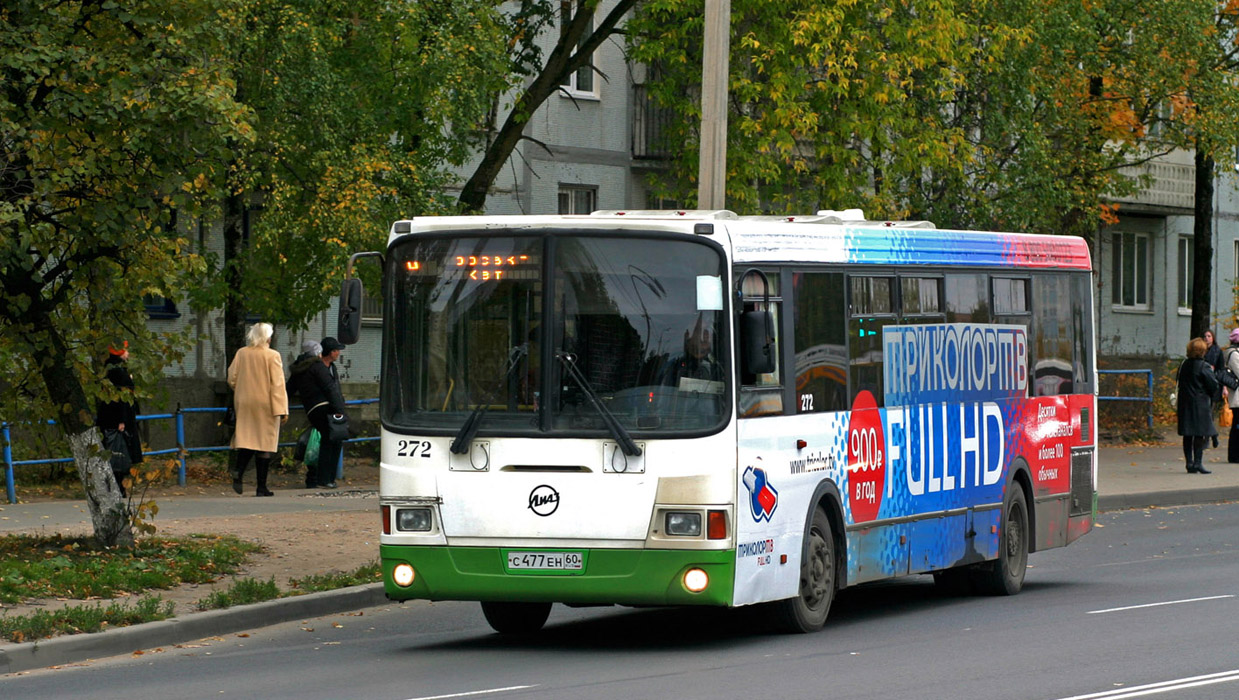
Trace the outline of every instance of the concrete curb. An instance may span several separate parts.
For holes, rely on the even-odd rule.
[[[335,614],[388,603],[382,583],[374,583],[219,610],[206,611],[166,620],[110,629],[97,633],[59,636],[44,640],[17,644],[0,644],[0,674],[5,674],[108,657],[154,647],[174,645],[208,637],[219,636],[299,619]]]
[[[1239,486],[1222,486],[1211,488],[1202,488],[1140,493],[1116,494],[1098,497],[1098,511],[1106,511],[1153,507],[1166,507],[1213,504],[1239,500]]]

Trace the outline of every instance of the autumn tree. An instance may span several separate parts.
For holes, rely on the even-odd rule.
[[[1200,22],[1201,45],[1192,62],[1183,73],[1183,87],[1167,116],[1171,126],[1166,131],[1180,147],[1192,148],[1194,161],[1193,271],[1191,290],[1191,335],[1196,338],[1212,327],[1213,262],[1215,255],[1213,247],[1214,185],[1219,165],[1228,168],[1234,163],[1235,148],[1239,146],[1239,135],[1233,126],[1239,121],[1239,1],[1223,0],[1201,9],[1210,11]],[[1228,311],[1235,301],[1231,300],[1223,300]]]
[[[505,82],[506,42],[494,2],[479,0],[407,3],[300,0],[292,2],[262,0],[246,4],[239,21],[246,31],[232,47],[231,60],[238,67],[234,98],[255,113],[255,139],[237,143],[218,174],[225,191],[221,213],[226,255],[214,264],[215,283],[193,294],[196,305],[224,309],[227,358],[242,344],[246,316],[253,313],[271,322],[300,327],[329,305],[350,252],[383,248],[389,225],[396,218],[450,212],[456,203],[444,194],[456,168],[470,156],[467,139],[488,110],[490,96]]]
[[[860,206],[874,218],[928,218],[943,226],[1079,234],[1094,240],[1100,224],[1114,213],[1108,199],[1135,191],[1144,183],[1124,171],[1174,149],[1173,141],[1151,139],[1147,127],[1159,112],[1175,109],[1204,37],[1200,2],[1181,0],[1154,3],[1114,0],[1091,3],[1002,3],[995,0],[853,3],[786,2],[777,13],[758,0],[733,0],[727,198],[731,209],[785,213]],[[683,201],[695,201],[699,104],[682,98],[700,82],[700,4],[681,0],[649,0],[629,23],[633,58],[653,67],[652,97],[676,116],[665,138],[674,148],[670,168],[652,175],[655,193]]]
[[[491,119],[477,136],[481,153],[480,160],[463,186],[459,198],[459,206],[466,211],[482,211],[491,186],[522,140],[526,125],[538,108],[560,91],[565,80],[577,70],[592,67],[591,57],[604,42],[621,32],[620,23],[636,4],[636,0],[616,0],[608,4],[605,14],[598,12],[605,5],[599,0],[523,0],[519,3],[512,3],[503,16],[509,50],[509,60],[502,72],[509,81],[492,95]],[[549,51],[543,50],[542,43],[548,35],[556,37]],[[502,113],[504,122],[496,127],[497,119]]]
[[[228,2],[212,0],[102,2],[95,0],[9,0],[0,6],[0,355],[6,366],[0,386],[0,416],[12,422],[54,416],[70,444],[99,543],[107,546],[132,542],[132,529],[94,425],[95,400],[116,398],[118,393],[103,381],[102,361],[108,346],[127,339],[136,361],[158,365],[176,356],[179,340],[146,330],[142,295],[171,295],[202,270],[202,262],[175,231],[175,212],[192,213],[203,198],[214,195],[207,186],[224,145],[249,140],[248,114],[233,101],[227,65],[216,61],[229,37]]]

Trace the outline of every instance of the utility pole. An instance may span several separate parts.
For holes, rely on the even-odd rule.
[[[729,76],[729,50],[730,0],[705,0],[704,34],[702,78],[702,116],[700,132],[699,183],[698,208],[705,210],[725,209],[725,195],[727,131],[727,100]]]

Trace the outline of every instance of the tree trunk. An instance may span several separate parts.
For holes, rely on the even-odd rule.
[[[242,252],[244,248],[245,220],[245,200],[243,195],[231,192],[225,197],[223,230],[224,246],[224,271],[227,289],[224,305],[224,321],[225,367],[230,362],[237,350],[244,345],[246,313],[242,289],[243,269]]]
[[[95,538],[100,546],[108,547],[133,545],[134,539],[127,503],[121,495],[102,444],[100,431],[94,426],[93,413],[89,408],[83,387],[66,360],[69,351],[63,339],[53,326],[44,308],[31,309],[45,319],[41,325],[51,348],[39,368],[50,398],[61,409],[57,419],[69,442],[91,516]]]
[[[1205,330],[1209,329],[1211,324],[1211,297],[1213,249],[1212,240],[1212,225],[1215,163],[1212,157],[1202,146],[1206,145],[1197,141],[1195,153],[1195,192],[1194,205],[1192,294],[1191,337],[1202,337]]]

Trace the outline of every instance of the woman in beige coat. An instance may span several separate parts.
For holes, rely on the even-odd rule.
[[[255,458],[257,485],[256,496],[273,496],[267,486],[267,477],[271,460],[278,449],[280,427],[288,418],[288,406],[281,355],[268,346],[274,330],[269,323],[258,323],[251,327],[247,335],[248,346],[238,350],[228,370],[228,384],[233,389],[236,421],[231,447],[236,451],[233,478],[233,490],[239,494],[243,493],[242,479],[251,457]]]

